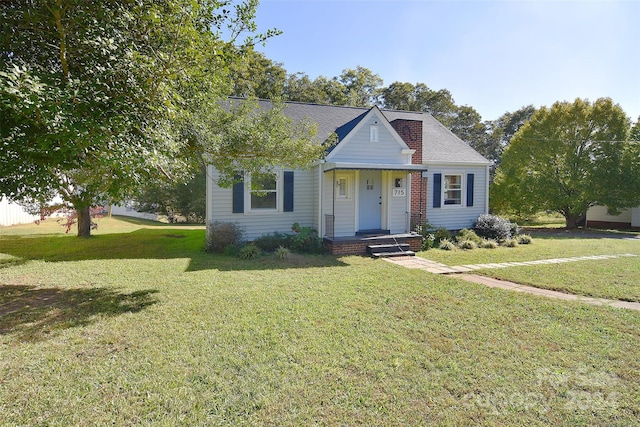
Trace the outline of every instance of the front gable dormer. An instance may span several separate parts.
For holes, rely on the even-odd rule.
[[[339,140],[327,156],[326,161],[331,162],[341,162],[383,164],[392,164],[396,165],[411,164],[411,155],[415,152],[406,143],[381,112],[378,107],[372,107],[370,110],[336,129]]]

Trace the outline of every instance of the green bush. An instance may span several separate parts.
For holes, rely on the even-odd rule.
[[[256,246],[262,250],[267,252],[271,252],[275,251],[280,247],[290,247],[291,243],[292,236],[283,233],[275,232],[263,235],[254,240],[253,242]]]
[[[480,244],[479,247],[487,249],[495,249],[499,247],[499,246],[498,242],[492,239],[483,239]]]
[[[515,239],[510,239],[512,238],[505,240],[502,244],[503,246],[508,247],[517,247],[518,245],[518,241]]]
[[[278,259],[287,259],[290,253],[289,249],[286,248],[282,246],[281,246],[277,248],[275,252]]]
[[[207,225],[207,231],[206,250],[210,252],[222,253],[228,246],[238,246],[242,243],[243,237],[243,230],[238,224],[229,222],[217,222],[217,221]]]
[[[242,259],[253,259],[257,258],[260,254],[260,250],[255,244],[251,243],[249,243],[240,249],[239,253],[239,257]]]
[[[498,241],[502,241],[507,240],[513,237],[514,228],[517,232],[517,225],[512,224],[510,221],[504,218],[492,215],[486,214],[480,216],[474,224],[473,229],[478,236],[488,239],[494,239]]]
[[[475,249],[478,247],[477,243],[472,240],[467,239],[465,240],[458,241],[458,246],[460,249],[471,250]]]
[[[321,239],[318,235],[317,231],[309,227],[301,227],[298,232],[291,237],[291,247],[294,251],[306,253],[321,253],[324,249]]]
[[[439,246],[442,241],[445,240],[451,240],[451,234],[449,230],[448,230],[444,227],[438,227],[434,232],[434,244]]]
[[[236,256],[239,254],[240,248],[236,245],[229,245],[225,247],[223,251],[224,255],[229,256]]]
[[[426,222],[422,225],[416,225],[414,231],[422,236],[422,240],[421,247],[422,250],[427,250],[432,248],[436,246],[435,241],[434,227],[430,223]]]
[[[455,250],[456,248],[455,244],[450,240],[445,238],[441,240],[438,247],[442,250]]]
[[[533,241],[532,237],[530,235],[526,234],[521,234],[517,236],[517,242],[520,244],[531,244]]]
[[[472,230],[464,228],[458,232],[458,233],[456,237],[457,242],[470,241],[476,244],[476,246],[480,244],[482,242],[482,238],[480,237]]]

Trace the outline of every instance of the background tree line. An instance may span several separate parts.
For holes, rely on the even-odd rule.
[[[204,164],[212,163],[222,174],[222,184],[230,184],[237,169],[259,174],[267,165],[285,163],[293,167],[305,167],[322,155],[323,148],[314,143],[314,123],[293,123],[282,114],[283,100],[360,107],[370,107],[427,112],[494,164],[492,170],[498,172],[494,206],[507,212],[530,212],[538,208],[566,213],[568,227],[593,204],[607,204],[613,211],[640,204],[639,123],[633,126],[620,107],[609,100],[555,104],[549,109],[526,106],[486,122],[472,106],[457,105],[448,89],[431,89],[424,83],[394,82],[385,87],[381,78],[366,67],[346,68],[339,76],[311,78],[303,72],[291,73],[253,48],[279,33],[276,29],[257,34],[254,20],[259,0],[106,0],[98,3],[72,0],[6,0],[0,10],[0,195],[26,205],[43,206],[58,194],[65,205],[77,211],[79,237],[91,234],[90,207],[136,199],[140,209],[204,219]],[[230,105],[228,96],[276,100],[275,107],[262,112],[254,101]],[[550,192],[556,195],[554,203],[540,202]],[[550,185],[562,183],[562,192]],[[586,185],[599,190],[585,192]],[[552,165],[553,170],[535,170]]]

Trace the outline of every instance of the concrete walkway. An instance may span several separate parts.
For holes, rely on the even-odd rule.
[[[578,261],[591,260],[600,260],[638,256],[633,254],[621,254],[617,255],[602,255],[552,259],[524,262],[513,262],[467,265],[450,267],[443,264],[418,257],[406,257],[382,258],[386,261],[408,268],[421,270],[436,274],[453,274],[457,277],[467,281],[491,287],[532,294],[553,298],[583,302],[588,304],[630,309],[640,311],[640,303],[589,297],[548,290],[473,274],[463,274],[476,270],[486,268],[502,268],[543,264],[555,264]]]

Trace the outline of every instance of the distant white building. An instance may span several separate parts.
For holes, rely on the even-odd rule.
[[[142,212],[137,211],[128,203],[124,205],[111,205],[111,215],[115,215],[132,217],[150,220],[157,221],[158,219],[158,215],[154,213]]]
[[[4,197],[0,197],[0,226],[7,226],[30,223],[40,219],[40,215],[33,215],[25,211],[23,207],[15,203],[10,202]]]
[[[605,206],[593,206],[587,211],[586,224],[589,227],[602,227],[623,228],[640,229],[640,207],[622,210],[619,215],[609,215]]]

